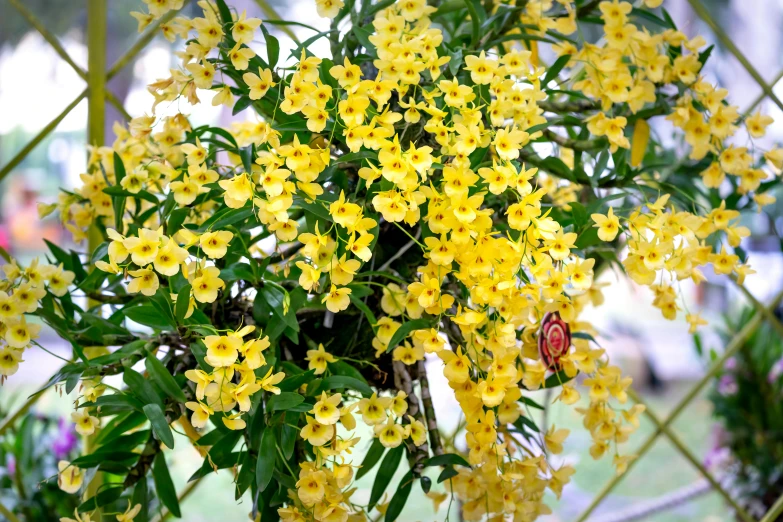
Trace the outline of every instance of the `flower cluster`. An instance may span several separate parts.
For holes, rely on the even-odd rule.
[[[149,85],[153,112],[117,128],[113,146],[93,148],[81,186],[52,205],[78,242],[97,232],[105,243],[92,246],[90,275],[53,267],[9,274],[7,302],[16,307],[21,288],[41,299],[45,280],[53,297],[63,297],[71,281],[112,313],[108,321],[59,299],[66,321],[59,331],[72,331],[101,346],[123,345],[119,350],[79,365],[86,402],[73,418],[80,434],[94,433],[101,416],[141,415],[151,424],[146,456],[174,443],[167,424],[179,419],[195,442],[203,429],[214,445],[202,469],[239,466],[237,493],[252,489],[261,516],[293,521],[367,521],[378,508],[390,522],[399,516],[412,480],[419,480],[437,504],[449,493],[462,501],[464,519],[505,518],[527,522],[551,511],[543,501],[547,490],[559,497],[575,469],[559,460],[569,430],[538,426],[530,391],[555,388],[557,401],[575,407],[592,439],[591,456],[611,455],[619,474],[634,460],[619,449],[637,427],[643,407],[627,405],[630,379],[611,363],[581,311],[604,302],[597,276],[613,263],[654,294],[653,303],[670,320],[683,308],[679,281],[702,282],[704,266],[742,282],[752,271],[739,246],[750,231],[739,224],[740,211],[773,203],[762,181],[783,167],[783,152],[739,146],[735,134],[743,125],[751,138],[761,137],[771,119],[757,114],[744,119],[700,73],[708,54],[700,37],[689,40],[673,26],[655,34],[636,24],[632,4],[617,0],[588,3],[533,1],[518,5],[467,2],[454,22],[449,5],[437,8],[421,0],[344,5],[340,0],[316,0],[318,14],[331,19],[332,59],[315,56],[304,43],[291,53],[290,66],[279,66],[279,43],[260,20],[231,10],[222,0],[201,1],[198,18],[174,17],[159,26],[166,37],[187,42],[171,75]],[[365,506],[353,501],[357,414],[373,433],[371,468],[384,452],[393,463],[406,453],[411,468],[389,504],[375,497]],[[195,106],[209,89],[213,104],[256,111],[260,118],[232,123],[230,129],[192,126],[185,115],[157,117],[157,105],[184,99]],[[436,362],[461,410],[455,437],[442,442],[427,382],[426,359]],[[672,167],[651,160],[666,147],[652,138],[650,119],[684,138],[691,155]],[[598,43],[572,39],[583,17],[601,17],[603,34]],[[183,2],[149,1],[149,13],[134,13],[142,30]],[[101,400],[101,377],[116,371],[121,360],[127,388]],[[16,324],[6,330],[6,374],[14,373],[18,359]],[[422,473],[431,452],[444,469],[439,493]],[[127,465],[129,485],[149,468],[141,459]],[[72,465],[60,474],[64,485],[76,491],[80,483]],[[538,55],[541,42],[551,44],[554,62],[546,66]],[[261,32],[267,45],[266,60],[250,47]],[[380,470],[373,491],[383,492],[392,476]],[[706,323],[698,314],[685,315],[692,330]],[[131,369],[144,357],[145,376]],[[248,444],[232,454],[241,435]],[[340,21],[353,21],[343,35]]]
[[[0,384],[6,378],[16,373],[25,351],[35,344],[40,332],[41,324],[36,322],[28,323],[26,314],[31,314],[37,311],[41,300],[47,295],[47,291],[56,296],[65,296],[75,276],[73,272],[63,269],[62,265],[57,266],[34,261],[26,268],[20,267],[13,261],[3,265],[0,283],[0,332],[2,336],[2,345],[0,345]]]

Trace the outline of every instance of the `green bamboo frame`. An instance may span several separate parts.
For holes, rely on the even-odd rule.
[[[26,8],[21,0],[7,0],[23,17],[52,47],[55,51],[86,83],[86,88],[72,102],[21,149],[0,171],[0,182],[38,145],[43,141],[82,100],[88,99],[88,144],[95,146],[104,145],[105,104],[110,102],[128,121],[130,117],[118,99],[107,87],[107,82],[134,60],[155,36],[161,24],[169,21],[178,13],[172,11],[150,26],[132,47],[107,70],[105,45],[106,31],[107,0],[87,0],[88,14],[87,25],[88,67],[86,71],[76,64],[53,34]],[[584,522],[621,481],[661,435],[669,439],[677,450],[697,469],[745,522],[754,522],[754,518],[743,509],[700,462],[671,429],[671,424],[723,367],[724,363],[732,356],[763,322],[767,322],[783,335],[783,325],[772,313],[783,298],[783,292],[779,293],[766,308],[743,285],[737,285],[757,311],[756,315],[742,328],[728,344],[723,354],[713,363],[705,374],[679,402],[667,417],[662,418],[654,412],[636,392],[629,390],[629,395],[633,401],[646,406],[645,415],[656,425],[656,431],[644,441],[636,452],[638,458],[630,463],[626,472],[611,479],[578,518],[576,522]],[[718,39],[738,60],[762,89],[762,93],[742,115],[747,116],[767,97],[783,110],[783,103],[771,90],[783,77],[783,70],[768,84],[714,19],[700,0],[688,0],[694,11],[712,30]],[[18,410],[0,425],[0,435],[20,418],[43,394],[39,394],[29,398]],[[783,513],[783,496],[780,497],[760,522],[772,522]],[[255,0],[269,18],[279,19],[276,12],[263,0]],[[186,498],[201,481],[189,485],[181,494],[181,498]],[[0,504],[0,513],[13,520],[6,508]],[[283,26],[282,30],[289,34],[289,28]]]

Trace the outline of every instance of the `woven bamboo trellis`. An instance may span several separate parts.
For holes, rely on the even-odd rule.
[[[172,11],[150,26],[137,41],[110,68],[106,69],[107,0],[86,0],[88,13],[87,26],[88,70],[84,70],[76,64],[53,34],[25,6],[23,0],[7,0],[52,47],[57,54],[86,82],[86,88],[9,161],[0,168],[0,181],[22,162],[29,153],[46,138],[71,111],[84,99],[88,100],[87,140],[90,145],[99,146],[104,144],[105,103],[111,103],[125,118],[131,119],[118,98],[107,88],[107,84],[118,72],[131,63],[154,38],[162,24],[171,20],[178,13]],[[765,320],[783,336],[783,325],[772,313],[783,298],[783,292],[779,293],[768,306],[762,305],[743,285],[738,286],[757,311],[756,315],[743,327],[727,345],[722,355],[713,362],[704,375],[679,402],[665,418],[654,412],[637,393],[630,391],[629,395],[633,401],[647,406],[645,414],[656,427],[654,433],[643,442],[635,453],[639,457],[630,463],[625,474],[616,476],[608,482],[578,518],[576,522],[584,522],[634,467],[635,463],[648,452],[660,436],[666,437],[682,455],[726,501],[744,522],[755,522],[754,518],[744,510],[683,442],[671,428],[673,422],[723,367],[724,363],[733,356]],[[783,104],[772,89],[783,76],[782,70],[769,84],[760,74],[717,23],[700,0],[688,0],[695,13],[709,26],[725,48],[733,54],[762,89],[762,93],[743,114],[748,114],[767,97],[783,111]],[[15,423],[40,398],[40,393],[30,398],[13,414],[0,423],[0,434]],[[783,495],[762,518],[760,522],[774,522],[783,512]],[[256,0],[268,18],[278,18],[275,12],[262,0]],[[183,497],[192,491],[192,487],[182,492]]]

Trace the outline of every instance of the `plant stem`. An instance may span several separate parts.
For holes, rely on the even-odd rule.
[[[417,366],[418,378],[421,389],[421,394],[424,412],[426,419],[426,423],[429,435],[429,440],[430,446],[434,455],[442,455],[444,451],[440,435],[438,428],[436,415],[432,400],[426,369],[424,361],[418,361]]]

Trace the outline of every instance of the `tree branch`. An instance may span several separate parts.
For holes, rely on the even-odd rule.
[[[428,430],[430,446],[434,455],[442,455],[444,451],[440,437],[440,433],[438,429],[436,415],[432,400],[426,369],[423,359],[417,363],[417,374],[420,386],[424,413],[426,417],[426,425]]]

